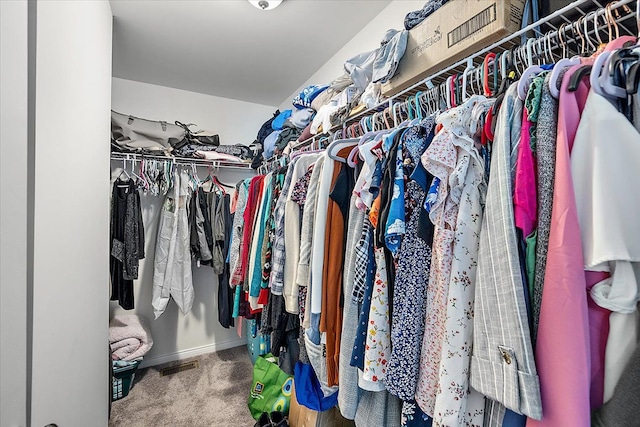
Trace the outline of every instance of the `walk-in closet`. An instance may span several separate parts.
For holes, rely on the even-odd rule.
[[[616,427],[639,426],[640,402],[640,0],[6,0],[0,1],[0,427],[209,427],[458,427]]]

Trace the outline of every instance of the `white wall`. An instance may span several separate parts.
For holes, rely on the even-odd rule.
[[[145,357],[144,366],[151,365],[242,345],[246,342],[233,328],[227,330],[221,327],[218,321],[217,296],[218,292],[218,281],[211,268],[207,266],[193,269],[195,298],[192,310],[185,317],[171,300],[165,312],[155,321],[151,303],[154,254],[159,215],[163,198],[150,195],[141,196],[146,241],[145,246],[146,259],[141,261],[139,279],[135,281],[135,309],[128,312],[138,314],[146,318],[151,326],[154,345],[150,353]],[[114,110],[135,116],[158,120],[191,122],[219,134],[223,144],[238,142],[247,144],[253,141],[261,124],[271,116],[276,107],[260,105],[149,84],[113,78],[112,106]],[[240,180],[254,175],[252,171],[222,169],[217,175],[222,182],[234,184]],[[118,176],[121,162],[113,161],[112,166],[112,180]],[[116,302],[111,302],[111,315],[125,313]]]
[[[154,120],[163,120],[171,122],[178,120],[184,123],[196,123],[198,127],[212,131],[219,134],[222,145],[240,143],[247,145],[254,141],[257,133],[262,123],[271,117],[276,107],[246,102],[161,86],[117,78],[113,78],[112,101],[112,108],[121,113]]]
[[[42,426],[52,423],[67,427],[106,426],[110,387],[108,347],[108,309],[109,159],[112,17],[109,1],[56,1],[42,0],[37,2],[37,31],[35,121],[35,155],[33,307],[33,343],[32,426]]]
[[[292,108],[291,101],[305,86],[312,84],[327,84],[344,73],[344,61],[360,53],[373,50],[380,46],[380,42],[387,30],[392,28],[399,30],[404,29],[404,18],[408,12],[418,10],[424,6],[425,0],[394,0],[373,19],[339,51],[293,93],[283,100],[279,107],[281,110]]]
[[[28,56],[28,3],[23,1],[0,1],[0,10],[0,121],[0,236],[0,333],[0,426],[26,426],[27,377],[27,178]]]

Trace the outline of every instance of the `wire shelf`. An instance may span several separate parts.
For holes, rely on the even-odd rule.
[[[193,158],[187,158],[171,156],[166,156],[146,154],[111,152],[111,160],[118,161],[141,161],[145,159],[150,160],[154,160],[172,162],[179,165],[190,165],[203,166],[226,169],[246,170],[253,171],[250,163],[239,163],[227,161]]]
[[[482,66],[486,55],[491,52],[504,55],[513,52],[521,52],[527,47],[521,43],[523,38],[534,40],[533,44],[545,42],[545,48],[553,56],[559,56],[559,51],[566,49],[569,55],[579,54],[587,40],[581,35],[586,33],[590,41],[615,37],[614,30],[599,19],[609,12],[618,26],[617,30],[619,35],[638,35],[638,23],[637,2],[633,0],[620,0],[607,3],[600,0],[577,0],[495,43],[488,46],[465,58],[443,68],[410,87],[392,96],[374,107],[349,117],[345,122],[329,131],[292,145],[294,150],[312,143],[333,133],[342,131],[342,136],[345,136],[346,129],[363,118],[392,107],[394,104],[403,103],[420,93],[440,90],[449,77],[456,76],[461,79],[466,70],[477,69]],[[538,55],[534,53],[533,55],[537,60]]]

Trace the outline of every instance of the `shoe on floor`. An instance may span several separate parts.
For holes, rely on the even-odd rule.
[[[273,427],[289,427],[288,419],[287,418],[283,413],[278,411],[273,411],[275,412],[271,412],[270,416],[271,422]]]
[[[258,420],[254,426],[255,427],[271,427],[272,425],[269,415],[267,412],[263,412]]]

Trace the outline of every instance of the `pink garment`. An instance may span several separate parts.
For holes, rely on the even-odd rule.
[[[587,301],[587,289],[585,277],[581,235],[579,226],[571,172],[570,153],[589,90],[588,81],[583,79],[576,92],[567,91],[571,75],[581,66],[577,65],[569,69],[563,78],[559,101],[557,136],[556,166],[550,236],[535,355],[540,382],[543,414],[542,420],[527,419],[527,427],[590,426],[591,353]]]
[[[551,231],[536,349],[536,362],[540,379],[543,410],[542,421],[527,420],[527,427],[548,426],[590,426],[590,408],[594,409],[602,405],[604,385],[604,361],[609,325],[608,319],[610,312],[599,307],[591,300],[588,289],[604,278],[603,273],[584,271],[584,261],[571,172],[570,154],[589,90],[589,83],[584,78],[576,92],[567,92],[570,77],[580,65],[570,68],[563,79],[560,95],[559,107],[556,170]],[[605,50],[619,49],[627,42],[635,43],[635,38],[624,36],[609,43]],[[584,395],[590,389],[589,396]]]
[[[518,149],[514,190],[514,211],[515,225],[523,231],[523,236],[527,238],[537,227],[537,196],[536,171],[533,153],[530,146],[530,133],[531,123],[528,118],[527,110],[523,108],[523,117],[521,129],[521,139]]]

